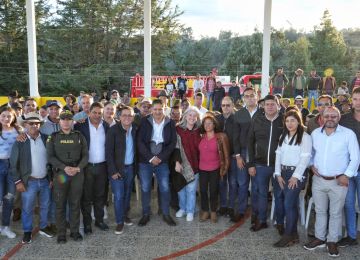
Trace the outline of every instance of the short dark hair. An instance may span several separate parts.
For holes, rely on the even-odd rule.
[[[214,132],[216,133],[220,132],[220,129],[219,124],[217,120],[214,116],[208,115],[207,115],[202,119],[201,128],[201,133],[205,133],[205,129],[204,126],[205,120],[209,119],[210,120],[213,122],[214,126]]]
[[[358,87],[359,88],[355,88],[352,92],[352,96],[355,94],[359,94],[360,92],[360,88]]]
[[[32,101],[36,102],[36,101],[33,97],[29,97],[25,99],[24,103],[25,105],[28,101]]]
[[[119,114],[121,117],[122,111],[127,110],[129,110],[133,116],[134,114],[134,109],[132,107],[128,106],[121,106],[123,107],[119,108]]]
[[[201,92],[197,92],[195,95],[195,97],[200,97],[204,98],[204,94]]]
[[[99,108],[103,109],[104,107],[104,105],[102,103],[98,102],[94,102],[90,107],[90,111],[91,111],[95,108]]]
[[[279,106],[280,104],[279,99],[274,95],[268,94],[270,95],[266,95],[263,100],[265,101],[263,102],[269,101],[267,100],[272,100],[275,101]]]
[[[152,106],[154,106],[158,104],[162,105],[163,106],[164,105],[162,101],[159,99],[154,99],[152,102]]]
[[[243,94],[248,91],[254,91],[255,93],[255,89],[251,87],[246,87],[244,91],[243,90]]]

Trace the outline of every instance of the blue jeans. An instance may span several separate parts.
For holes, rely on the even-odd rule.
[[[28,180],[28,184],[26,188],[26,191],[21,193],[22,203],[22,223],[24,232],[32,232],[33,228],[32,224],[33,222],[33,211],[37,197],[38,192],[39,193],[40,219],[40,229],[46,228],[48,221],[48,214],[50,202],[50,195],[51,191],[49,186],[49,182],[46,178],[39,180]]]
[[[207,92],[206,94],[207,98],[206,102],[206,106],[209,111],[210,108],[210,103],[213,97],[214,93],[215,92]]]
[[[237,170],[236,159],[232,157],[231,162],[231,167],[227,173],[222,179],[221,177],[219,183],[220,203],[220,207],[228,207],[232,209],[234,209],[235,203],[235,197],[237,193],[237,175],[236,168]],[[233,166],[235,163],[235,169]]]
[[[299,198],[299,194],[304,187],[307,179],[298,182],[298,186],[293,189],[288,189],[288,182],[292,175],[294,171],[290,170],[280,172],[285,182],[283,191],[278,182],[276,176],[273,182],[274,186],[275,207],[276,223],[279,224],[284,224],[284,220],[286,216],[285,234],[289,234],[289,235],[297,233],[298,212]]]
[[[2,219],[2,226],[9,226],[10,224],[10,220],[11,214],[13,207],[15,192],[15,185],[12,177],[9,172],[9,170],[10,164],[8,159],[2,160],[4,159],[0,159],[0,198],[1,198],[3,202]]]
[[[161,208],[164,215],[169,215],[170,192],[169,187],[169,168],[167,163],[162,163],[157,166],[153,166],[152,164],[148,163],[139,163],[139,175],[141,184],[142,196],[142,205],[143,215],[150,215],[151,211],[150,209],[151,193],[151,181],[154,172],[159,186],[161,199]]]
[[[121,179],[117,179],[115,180],[110,177],[109,178],[114,196],[114,206],[116,221],[117,224],[124,224],[124,218],[129,210],[130,208],[130,204],[131,194],[133,186],[134,176],[134,169],[133,164],[129,166],[125,166],[124,172],[122,173],[124,177]]]
[[[248,173],[248,169],[246,167],[240,170],[237,166],[236,159],[233,159],[231,165],[231,169],[234,173],[237,185],[238,205],[238,212],[241,214],[245,214],[248,204],[248,190],[249,186],[250,176]],[[242,149],[241,152],[241,156],[245,161],[247,157],[247,153],[246,149]]]
[[[346,226],[347,230],[348,236],[354,239],[356,239],[357,232],[356,217],[356,212],[355,208],[356,198],[357,196],[358,201],[357,201],[360,208],[360,172],[358,172],[358,175],[349,179],[349,183],[348,190],[345,201]]]
[[[179,202],[180,209],[186,212],[187,213],[193,213],[195,212],[196,200],[196,191],[198,182],[199,174],[195,174],[195,178],[192,182],[188,183],[185,187],[178,192]]]
[[[274,171],[274,167],[268,166],[256,165],[256,175],[252,179],[253,184],[252,189],[252,205],[254,213],[258,218],[261,223],[266,223],[267,217],[268,196],[269,186],[269,182]]]
[[[312,101],[313,98],[314,100],[315,107],[319,106],[318,105],[318,90],[309,90],[308,93],[308,109],[310,112]]]

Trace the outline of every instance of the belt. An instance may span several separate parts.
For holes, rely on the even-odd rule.
[[[88,162],[88,166],[90,166],[95,167],[106,163],[106,161],[99,163],[92,163]]]
[[[30,176],[29,175],[28,180],[42,180],[48,178],[46,176],[42,178],[32,177],[34,176]]]
[[[294,166],[289,166],[281,165],[281,170],[291,170],[292,171],[296,169],[296,167]]]
[[[329,176],[324,176],[320,175],[320,177],[326,180],[334,180],[344,175],[345,174],[340,174],[340,175],[328,177]]]

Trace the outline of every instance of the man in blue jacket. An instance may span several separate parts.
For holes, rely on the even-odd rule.
[[[168,160],[174,149],[177,141],[176,134],[175,123],[164,115],[164,106],[159,99],[153,101],[152,114],[142,119],[140,125],[137,137],[137,146],[139,158],[139,174],[141,183],[143,216],[137,225],[144,226],[150,221],[151,182],[152,178],[154,172],[159,184],[161,200],[161,209],[163,214],[163,218],[166,223],[171,226],[175,226],[176,224],[170,216],[169,209],[170,200],[169,181],[169,171]]]

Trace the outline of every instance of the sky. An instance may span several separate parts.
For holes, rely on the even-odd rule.
[[[221,30],[230,30],[241,35],[249,35],[257,28],[262,31],[263,27],[264,5],[264,0],[172,0],[173,6],[177,5],[185,13],[178,19],[188,27],[192,27],[194,37],[198,39],[203,36],[217,36]],[[282,29],[292,28],[309,32],[313,30],[314,26],[320,24],[320,20],[325,9],[329,9],[333,23],[338,29],[349,28],[360,28],[360,23],[358,18],[360,15],[360,0],[272,0],[272,27],[278,29]]]

